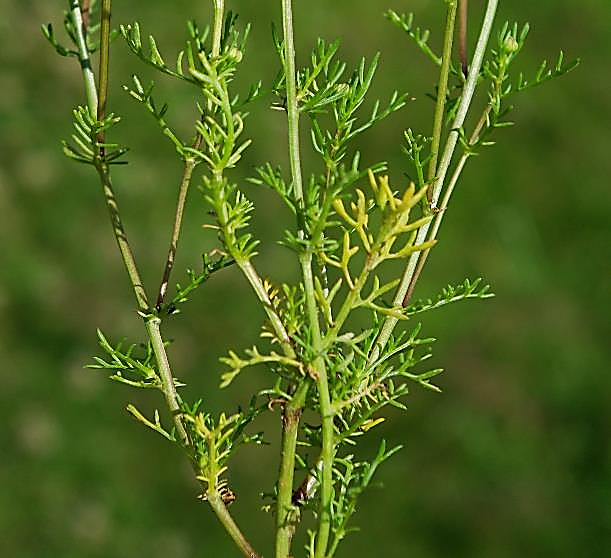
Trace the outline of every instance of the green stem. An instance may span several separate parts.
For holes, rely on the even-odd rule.
[[[98,105],[97,92],[94,73],[93,72],[85,35],[81,9],[78,0],[71,0],[70,7],[72,20],[74,24],[79,54],[79,59],[82,70],[88,107],[90,114],[94,119],[97,115]]]
[[[330,528],[330,510],[332,490],[332,471],[334,444],[333,417],[325,363],[322,354],[322,340],[312,272],[312,253],[309,248],[299,257],[301,266],[306,300],[306,308],[310,330],[312,335],[312,348],[316,356],[311,364],[318,389],[322,428],[322,456],[323,464],[321,476],[321,491],[318,534],[316,540],[315,558],[323,558],[326,552]],[[300,157],[299,122],[299,109],[297,100],[295,54],[292,12],[292,0],[282,0],[282,13],[284,37],[284,64],[286,85],[289,155],[293,185],[299,214],[298,235],[302,238],[306,238],[303,222],[303,187]]]
[[[439,199],[458,139],[458,131],[462,128],[473,97],[498,4],[498,0],[488,0],[486,11],[475,50],[473,59],[451,130],[447,140],[432,191],[431,207],[435,208]],[[420,253],[413,253],[409,260],[393,301],[394,305],[402,304],[414,278]],[[388,341],[398,321],[395,317],[389,316],[385,321],[374,347],[369,357],[370,362],[375,360]],[[431,223],[427,223],[419,229],[416,239],[415,244],[425,243]]]
[[[180,441],[183,447],[187,448],[191,445],[189,437],[183,423],[179,397],[177,393],[168,358],[160,330],[161,320],[157,316],[146,320],[145,324],[148,335],[150,339],[157,363],[162,386],[163,393],[168,407],[172,416]]]
[[[292,501],[297,440],[299,428],[299,424],[310,382],[306,381],[302,382],[290,401],[285,404],[283,411],[283,424],[280,467],[279,473],[276,518],[276,531],[275,554],[276,558],[287,558],[290,554],[291,543],[299,517],[299,511]]]
[[[103,191],[115,237],[137,301],[138,309],[141,313],[149,313],[149,308],[148,299],[128,240],[125,231],[120,215],[119,208],[115,197],[109,172],[107,166],[101,164],[96,167],[103,187]]]
[[[429,202],[432,196],[432,182],[436,176],[439,151],[445,113],[445,105],[451,61],[452,48],[457,7],[457,0],[448,1],[448,8],[444,38],[441,69],[438,83],[436,104],[434,116],[433,131],[431,146],[431,154],[429,165],[427,178],[429,183]]]
[[[221,523],[238,547],[244,556],[248,558],[259,558],[259,556],[245,537],[229,513],[225,504],[221,496],[216,490],[207,494],[207,500]]]
[[[312,254],[308,251],[300,257],[303,277],[306,301],[306,308],[312,339],[312,346],[315,356],[312,366],[313,370],[312,374],[316,379],[318,390],[322,429],[322,442],[321,455],[322,461],[320,503],[318,533],[316,540],[315,558],[325,558],[330,529],[330,511],[332,492],[332,470],[334,451],[333,409],[331,403],[325,362],[323,356],[323,346],[319,323],[318,310],[315,297],[312,269]]]

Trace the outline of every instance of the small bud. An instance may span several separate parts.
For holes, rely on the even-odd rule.
[[[231,47],[229,51],[229,55],[231,59],[238,63],[240,63],[243,57],[243,54],[241,50],[235,47]]]
[[[507,35],[507,36],[504,41],[503,46],[504,51],[508,54],[510,54],[514,53],[519,49],[519,45],[516,39],[511,35]]]

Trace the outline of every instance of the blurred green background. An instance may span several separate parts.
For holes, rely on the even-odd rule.
[[[611,555],[611,380],[609,373],[609,197],[611,6],[603,0],[541,0],[537,2],[501,2],[499,20],[531,21],[531,35],[520,65],[532,74],[542,58],[553,59],[560,48],[583,63],[570,75],[516,98],[515,127],[498,134],[499,143],[469,164],[417,294],[430,297],[446,284],[482,274],[498,296],[486,302],[464,303],[424,316],[424,334],[436,336],[434,363],[445,367],[441,396],[414,388],[406,414],[396,414],[377,430],[393,444],[404,443],[406,448],[381,469],[378,479],[386,488],[369,490],[354,521],[367,529],[348,538],[339,556],[569,557]],[[238,555],[208,508],[195,499],[196,489],[183,456],[129,418],[123,408],[132,401],[149,411],[163,402],[153,393],[135,393],[82,366],[97,352],[95,327],[115,338],[142,339],[143,333],[113,240],[95,174],[63,158],[59,142],[71,133],[70,110],[84,98],[78,64],[55,55],[43,40],[38,25],[50,21],[59,29],[64,2],[1,0],[0,101],[0,237],[2,241],[0,272],[0,555],[18,558],[126,557],[177,558]],[[380,49],[384,53],[373,93],[385,99],[394,88],[408,91],[417,99],[394,120],[369,133],[361,145],[364,165],[387,158],[396,183],[406,166],[398,146],[405,126],[428,133],[434,75],[425,58],[381,16],[385,8],[416,12],[420,24],[434,29],[432,43],[439,46],[445,3],[437,1],[296,0],[296,36],[302,63],[317,36],[342,38],[342,56],[352,64]],[[112,110],[125,117],[115,134],[131,148],[129,166],[118,169],[114,177],[127,226],[149,290],[157,285],[166,249],[180,169],[169,144],[161,138],[152,120],[119,89],[133,71],[152,77],[117,40],[113,52]],[[215,278],[166,329],[177,375],[188,383],[188,398],[201,397],[214,412],[243,402],[269,379],[264,369],[244,375],[232,389],[218,393],[218,357],[230,347],[248,347],[257,336],[261,314],[242,278],[231,268]],[[270,491],[277,468],[278,412],[262,419],[271,446],[245,450],[235,462],[230,481],[240,498],[231,508],[256,546],[269,557],[272,517],[259,511],[261,491]],[[209,19],[210,2],[150,0],[146,3],[115,2],[114,24],[140,20],[145,31],[154,33],[167,57],[181,47],[187,18]],[[256,262],[261,272],[277,281],[294,277],[296,270],[286,250],[274,243],[291,220],[273,194],[248,186],[260,209],[253,225],[265,242]],[[279,2],[227,2],[254,26],[239,86],[260,78],[269,84],[277,68],[270,41],[270,20],[279,21]],[[246,133],[255,140],[244,161],[244,174],[263,161],[286,162],[283,114],[268,110],[269,98],[253,106]],[[214,242],[200,226],[207,218],[195,188],[191,193],[175,280]],[[190,89],[158,77],[158,98],[172,100],[171,117],[185,131],[193,117]],[[484,1],[471,1],[472,18],[480,20]]]

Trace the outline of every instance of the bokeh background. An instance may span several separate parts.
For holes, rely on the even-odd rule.
[[[407,413],[392,415],[362,451],[372,453],[378,435],[406,447],[381,469],[378,480],[385,488],[372,488],[362,500],[355,523],[366,528],[348,538],[339,556],[507,558],[520,557],[611,556],[611,376],[609,372],[609,197],[611,6],[603,0],[540,0],[536,2],[501,2],[499,19],[532,22],[531,36],[520,63],[528,73],[563,48],[568,58],[581,57],[581,66],[568,76],[515,98],[514,127],[498,135],[498,144],[469,163],[417,295],[432,296],[445,284],[483,275],[498,297],[485,302],[464,303],[424,316],[423,332],[436,337],[434,363],[445,368],[440,395],[413,388]],[[59,29],[65,2],[0,0],[0,240],[0,555],[17,558],[133,557],[178,558],[238,555],[207,506],[199,502],[183,456],[127,416],[125,405],[132,401],[149,411],[164,404],[155,393],[135,393],[82,366],[97,352],[95,327],[114,337],[141,340],[143,333],[115,247],[95,174],[61,156],[60,140],[71,133],[70,110],[84,98],[78,64],[56,56],[43,40],[38,25],[50,21]],[[420,52],[381,16],[384,8],[415,12],[421,25],[434,29],[432,43],[439,45],[445,3],[434,1],[296,0],[297,40],[302,64],[317,36],[342,39],[342,56],[351,64],[380,50],[383,56],[373,94],[386,99],[394,88],[408,91],[417,99],[394,120],[369,133],[361,145],[365,165],[386,158],[397,182],[406,166],[398,145],[405,126],[428,133],[434,73]],[[172,217],[180,166],[152,120],[119,89],[135,70],[146,80],[152,77],[117,40],[113,52],[112,109],[125,117],[115,133],[131,148],[129,166],[118,169],[114,178],[127,227],[149,289],[157,285]],[[230,268],[197,293],[181,315],[165,327],[174,342],[170,355],[191,399],[202,397],[213,412],[242,403],[268,380],[265,369],[243,376],[231,390],[218,392],[218,357],[230,347],[248,347],[257,337],[261,314],[242,278]],[[245,450],[235,462],[230,479],[239,498],[232,509],[245,531],[268,557],[273,517],[262,513],[259,492],[270,490],[277,468],[278,413],[261,419],[271,445]],[[140,20],[145,31],[154,33],[168,58],[182,45],[186,18],[209,19],[211,2],[115,2],[114,24]],[[295,277],[296,269],[285,249],[274,243],[291,220],[272,193],[248,186],[259,208],[253,228],[265,242],[256,262],[262,273],[278,281]],[[236,1],[227,4],[254,24],[239,87],[259,78],[269,85],[277,67],[270,39],[270,20],[279,21],[279,3]],[[269,110],[269,97],[253,107],[246,132],[255,140],[244,161],[244,174],[263,161],[286,163],[283,114]],[[192,189],[175,280],[179,280],[214,240],[200,225],[207,219],[199,194]],[[158,77],[158,98],[171,100],[171,119],[186,131],[193,116],[191,89]],[[484,1],[470,1],[473,20],[480,20]]]

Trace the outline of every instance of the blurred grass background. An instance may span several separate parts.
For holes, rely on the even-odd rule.
[[[516,98],[515,127],[498,135],[499,144],[470,162],[417,294],[430,297],[446,284],[482,274],[498,296],[487,302],[460,304],[424,317],[424,334],[436,336],[434,362],[448,370],[441,378],[442,396],[413,389],[408,413],[395,415],[378,430],[392,443],[406,446],[378,475],[385,489],[373,489],[364,497],[355,521],[366,529],[347,539],[340,556],[566,557],[611,555],[611,377],[609,373],[609,195],[611,6],[602,0],[543,0],[528,3],[502,2],[498,20],[531,21],[531,35],[520,63],[531,74],[543,58],[553,59],[561,47],[569,58],[582,57],[581,67],[566,77]],[[18,558],[128,557],[175,558],[237,555],[208,508],[199,502],[184,457],[129,418],[123,409],[131,401],[148,410],[163,403],[154,393],[135,393],[82,366],[97,352],[95,327],[115,338],[142,339],[142,328],[115,248],[95,173],[62,158],[59,140],[71,134],[70,110],[84,98],[78,64],[55,55],[43,40],[38,26],[51,20],[59,29],[64,2],[0,1],[2,48],[0,52],[0,236],[2,240],[0,340],[0,555]],[[297,39],[303,64],[316,37],[342,37],[342,56],[353,64],[381,49],[383,56],[373,95],[386,98],[394,88],[409,91],[417,99],[394,120],[369,133],[361,145],[364,165],[386,158],[396,183],[406,166],[398,146],[405,126],[428,134],[434,74],[421,54],[380,15],[385,8],[415,12],[421,25],[433,28],[433,44],[439,45],[444,5],[440,0],[296,2]],[[166,249],[180,167],[150,118],[119,89],[133,71],[152,77],[117,40],[113,53],[112,109],[125,117],[115,133],[132,148],[129,166],[117,169],[115,181],[126,224],[150,290],[156,287]],[[239,274],[228,269],[195,295],[183,314],[166,326],[167,335],[175,340],[170,355],[191,399],[203,396],[209,409],[231,408],[269,380],[264,369],[243,376],[233,389],[218,393],[218,355],[254,343],[262,315]],[[260,512],[259,492],[270,489],[277,468],[278,413],[263,419],[272,446],[245,450],[234,464],[230,481],[240,498],[232,510],[257,547],[269,557],[272,518]],[[154,33],[167,57],[182,46],[186,18],[208,19],[209,2],[151,0],[143,4],[115,2],[114,24],[140,20],[145,31]],[[253,227],[265,242],[256,265],[276,281],[296,276],[291,257],[275,243],[291,220],[273,194],[248,186],[259,208]],[[277,68],[270,41],[269,20],[279,21],[279,4],[237,1],[228,5],[254,24],[240,87],[258,78],[269,84]],[[245,159],[244,174],[263,161],[286,162],[283,114],[268,110],[268,98],[254,107],[246,131],[255,140]],[[175,277],[178,281],[214,239],[199,227],[207,215],[193,188]],[[158,98],[172,100],[171,117],[185,131],[193,116],[190,89],[158,77]],[[480,19],[483,2],[470,2],[474,19]]]

